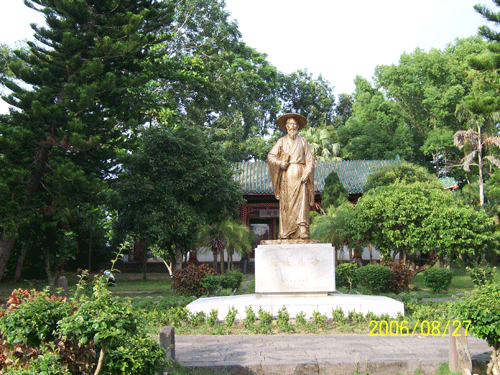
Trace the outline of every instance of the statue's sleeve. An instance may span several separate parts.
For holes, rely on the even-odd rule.
[[[276,143],[268,154],[267,162],[268,162],[269,171],[271,178],[273,186],[273,191],[276,199],[280,200],[279,194],[280,190],[281,176],[282,171],[281,168],[281,147],[282,141],[280,138],[277,143]]]
[[[307,190],[309,198],[309,203],[312,208],[315,204],[314,191],[314,170],[315,166],[314,157],[306,140],[304,143],[305,169],[304,172],[308,175],[308,179],[306,185]]]

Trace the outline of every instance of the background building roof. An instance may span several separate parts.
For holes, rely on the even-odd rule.
[[[335,169],[343,185],[350,194],[363,194],[362,188],[369,174],[381,168],[400,161],[400,158],[392,160],[345,160],[323,161],[316,161],[315,170],[315,191],[320,194],[324,187],[324,182],[327,176]],[[267,163],[262,161],[255,161],[253,162],[244,162],[236,163],[235,167],[236,171],[234,177],[241,185],[243,194],[260,194],[264,195],[273,194],[272,184],[269,173]],[[453,189],[458,188],[456,180],[452,178],[442,178],[440,180],[446,189]]]
[[[315,190],[318,194],[323,190],[326,177],[330,174],[332,170],[336,171],[343,185],[350,194],[361,194],[363,186],[369,174],[381,168],[396,162],[398,160],[337,160],[333,161],[316,161],[315,170]],[[273,194],[272,184],[268,170],[267,163],[262,161],[256,161],[254,162],[242,162],[236,164],[236,172],[234,177],[236,181],[240,182],[243,194]]]

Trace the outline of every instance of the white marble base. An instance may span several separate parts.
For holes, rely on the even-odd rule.
[[[328,295],[326,293],[335,291],[335,270],[334,249],[331,244],[318,243],[292,244],[281,243],[283,244],[261,244],[255,250],[255,294],[272,294],[307,293]]]
[[[266,296],[253,294],[245,295],[222,297],[204,297],[192,302],[187,306],[188,310],[195,313],[202,310],[207,316],[212,309],[218,309],[218,320],[224,320],[227,315],[230,308],[234,306],[238,311],[236,319],[241,320],[245,318],[246,314],[245,310],[249,305],[253,310],[256,316],[260,307],[276,317],[279,310],[285,305],[291,318],[295,318],[302,311],[308,319],[312,317],[313,313],[317,311],[331,319],[331,313],[333,309],[342,308],[346,317],[349,311],[362,312],[365,316],[369,311],[377,315],[386,314],[396,319],[398,313],[404,314],[404,303],[384,296],[350,295],[333,293],[325,296],[310,296],[306,295],[286,296]]]

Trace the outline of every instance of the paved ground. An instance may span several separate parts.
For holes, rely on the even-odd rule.
[[[185,366],[206,368],[207,372],[220,372],[226,374],[305,374],[332,374],[351,375],[357,370],[362,374],[377,375],[412,374],[419,368],[425,374],[434,374],[441,363],[448,362],[449,350],[449,338],[415,335],[411,337],[370,337],[366,335],[321,335],[241,335],[219,336],[175,336],[175,359]],[[487,358],[484,353],[491,352],[485,341],[469,337],[468,341],[470,353],[473,358]]]

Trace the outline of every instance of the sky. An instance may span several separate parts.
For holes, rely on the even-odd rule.
[[[486,20],[473,9],[473,5],[480,3],[497,10],[491,0],[422,0],[416,1],[390,0],[226,0],[226,8],[237,22],[244,42],[258,51],[267,54],[269,62],[282,72],[288,74],[300,69],[306,69],[315,77],[321,75],[335,87],[334,94],[351,93],[355,90],[354,79],[358,74],[370,80],[377,65],[397,64],[402,52],[411,53],[418,47],[426,51],[435,48],[442,49],[457,38],[463,38],[477,34],[479,26],[487,24]],[[4,0],[0,14],[0,43],[12,45],[19,40],[32,38],[31,22],[42,24],[44,19],[36,12],[26,7],[21,0]],[[7,113],[7,105],[0,100],[0,113]]]

